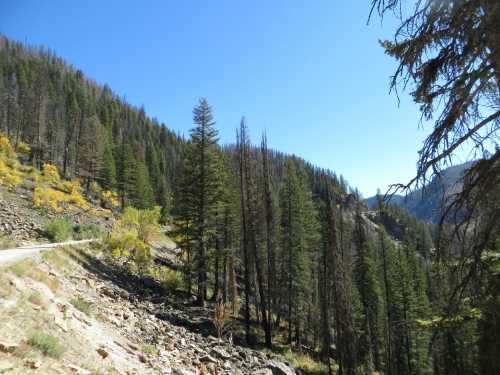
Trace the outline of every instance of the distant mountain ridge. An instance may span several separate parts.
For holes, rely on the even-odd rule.
[[[442,172],[440,176],[435,176],[430,183],[423,188],[417,189],[412,191],[405,196],[396,194],[391,197],[389,202],[395,204],[404,208],[421,220],[435,223],[440,219],[442,206],[447,197],[454,193],[459,192],[462,188],[462,178],[466,170],[472,166],[474,162],[465,163],[449,167]],[[371,208],[375,207],[377,202],[377,197],[373,196],[365,199],[365,203]]]

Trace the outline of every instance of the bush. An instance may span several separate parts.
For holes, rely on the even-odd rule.
[[[162,287],[166,290],[175,291],[181,289],[182,285],[182,275],[179,271],[173,270],[167,267],[162,267],[159,272],[159,276]]]
[[[4,160],[0,159],[0,184],[2,184],[12,188],[18,185],[22,182],[21,178],[23,174],[17,170],[15,162],[8,162],[10,161],[5,162]]]
[[[151,345],[147,344],[144,344],[142,348],[142,352],[150,356],[157,356],[158,353],[155,347]]]
[[[44,354],[54,358],[58,358],[62,355],[63,351],[62,347],[59,343],[56,337],[45,334],[39,331],[35,331],[30,334],[27,344],[39,350]]]
[[[68,239],[71,235],[72,231],[72,226],[68,219],[64,218],[57,218],[48,223],[45,227],[45,231],[49,237],[51,239],[58,242],[61,242]]]
[[[117,207],[119,206],[119,202],[118,197],[116,193],[112,191],[102,191],[100,194],[100,200],[101,206],[108,209],[112,209]]]
[[[35,187],[33,195],[33,203],[35,207],[44,208],[49,209],[57,213],[63,212],[71,203],[81,209],[85,210],[89,209],[89,205],[78,189],[72,190],[70,194],[63,191],[54,189],[43,185],[40,185]],[[61,187],[60,183],[57,187]]]
[[[66,198],[64,193],[53,189],[48,187],[37,186],[34,190],[33,195],[33,203],[35,207],[49,209],[57,213],[63,212]]]
[[[73,227],[73,237],[75,240],[92,239],[98,238],[102,236],[103,232],[101,228],[98,226],[94,224],[85,224],[81,225],[77,225]]]
[[[159,234],[160,230],[159,222],[161,211],[160,207],[155,207],[154,209],[146,210],[139,210],[128,206],[124,211],[119,224],[124,228],[137,234],[138,238],[145,243],[149,243],[156,236]]]
[[[147,269],[151,263],[152,259],[150,248],[142,241],[137,237],[136,233],[130,232],[122,232],[117,234],[116,233],[109,235],[105,242],[105,248],[113,258],[127,262],[131,260],[141,274]]]
[[[287,360],[293,367],[298,369],[302,371],[307,374],[312,374],[316,375],[324,374],[328,374],[328,367],[323,363],[316,361],[307,354],[299,353],[295,353],[289,350],[283,354]],[[335,372],[337,366],[333,363],[332,365]]]
[[[79,183],[76,179],[71,181],[63,181],[58,183],[57,185],[57,189],[61,191],[66,193],[71,194],[74,192],[80,193],[81,192],[81,188]]]
[[[1,134],[0,135],[0,155],[3,156],[7,158],[11,158],[15,157],[15,152],[9,140],[5,135]]]
[[[59,184],[60,180],[60,176],[57,167],[51,164],[47,163],[46,162],[43,166],[42,173],[42,177],[44,181],[56,186]]]
[[[91,304],[87,301],[81,298],[76,298],[78,299],[71,299],[70,302],[76,309],[82,312],[88,316],[92,315],[91,314]]]

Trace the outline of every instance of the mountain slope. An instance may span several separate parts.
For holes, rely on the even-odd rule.
[[[407,196],[399,195],[393,195],[388,202],[395,204],[404,208],[414,215],[419,219],[435,223],[440,219],[441,209],[444,201],[452,194],[460,191],[462,186],[461,179],[466,171],[473,163],[469,162],[449,167],[444,170],[440,176],[433,179],[425,188],[412,191]],[[374,196],[369,198],[365,199],[365,203],[370,207],[376,206],[378,197]]]

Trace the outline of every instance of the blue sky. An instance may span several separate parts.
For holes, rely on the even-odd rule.
[[[269,145],[284,152],[297,154],[319,166],[329,168],[343,175],[366,196],[373,195],[378,187],[385,189],[388,184],[407,181],[413,176],[419,148],[428,129],[419,128],[420,113],[407,92],[402,93],[399,107],[395,95],[389,95],[389,77],[395,69],[395,62],[383,52],[377,40],[391,37],[397,22],[387,17],[382,25],[377,17],[366,26],[370,1],[292,0],[253,1],[227,0],[189,0],[109,1],[17,0],[0,2],[0,33],[17,40],[48,47],[96,81],[109,84],[115,92],[135,105],[144,105],[148,114],[159,119],[172,129],[187,134],[192,125],[191,112],[199,97],[206,96],[213,107],[222,143],[233,142],[236,127],[243,114],[247,119],[253,140],[257,143],[263,130],[267,131]]]

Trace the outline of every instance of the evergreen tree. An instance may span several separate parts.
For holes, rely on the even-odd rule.
[[[118,158],[117,182],[118,192],[120,197],[122,209],[127,205],[132,205],[134,201],[134,197],[136,196],[136,189],[137,185],[136,181],[137,175],[137,162],[134,155],[132,147],[129,143],[122,143],[122,144]]]
[[[286,265],[282,281],[285,281],[287,300],[288,340],[292,342],[292,327],[295,327],[295,339],[298,346],[300,346],[306,317],[307,305],[311,298],[310,292],[311,276],[311,253],[314,242],[314,234],[316,230],[316,218],[310,192],[307,191],[305,184],[305,175],[297,167],[293,160],[288,160],[285,165],[285,172],[283,184],[280,194],[281,208],[282,260]]]
[[[186,178],[188,185],[186,189],[187,197],[186,202],[190,207],[189,211],[192,216],[191,224],[192,242],[197,251],[196,257],[197,279],[197,299],[199,304],[203,305],[207,297],[207,258],[214,228],[213,215],[218,204],[220,184],[218,172],[217,131],[214,126],[212,110],[206,99],[200,99],[199,104],[193,109],[193,120],[196,125],[191,131],[191,143],[190,152],[186,161],[187,166],[185,170],[190,175]]]
[[[116,188],[117,184],[117,175],[115,158],[114,158],[112,146],[108,143],[104,148],[103,161],[103,165],[100,172],[100,183],[102,187],[108,190],[112,190]]]

